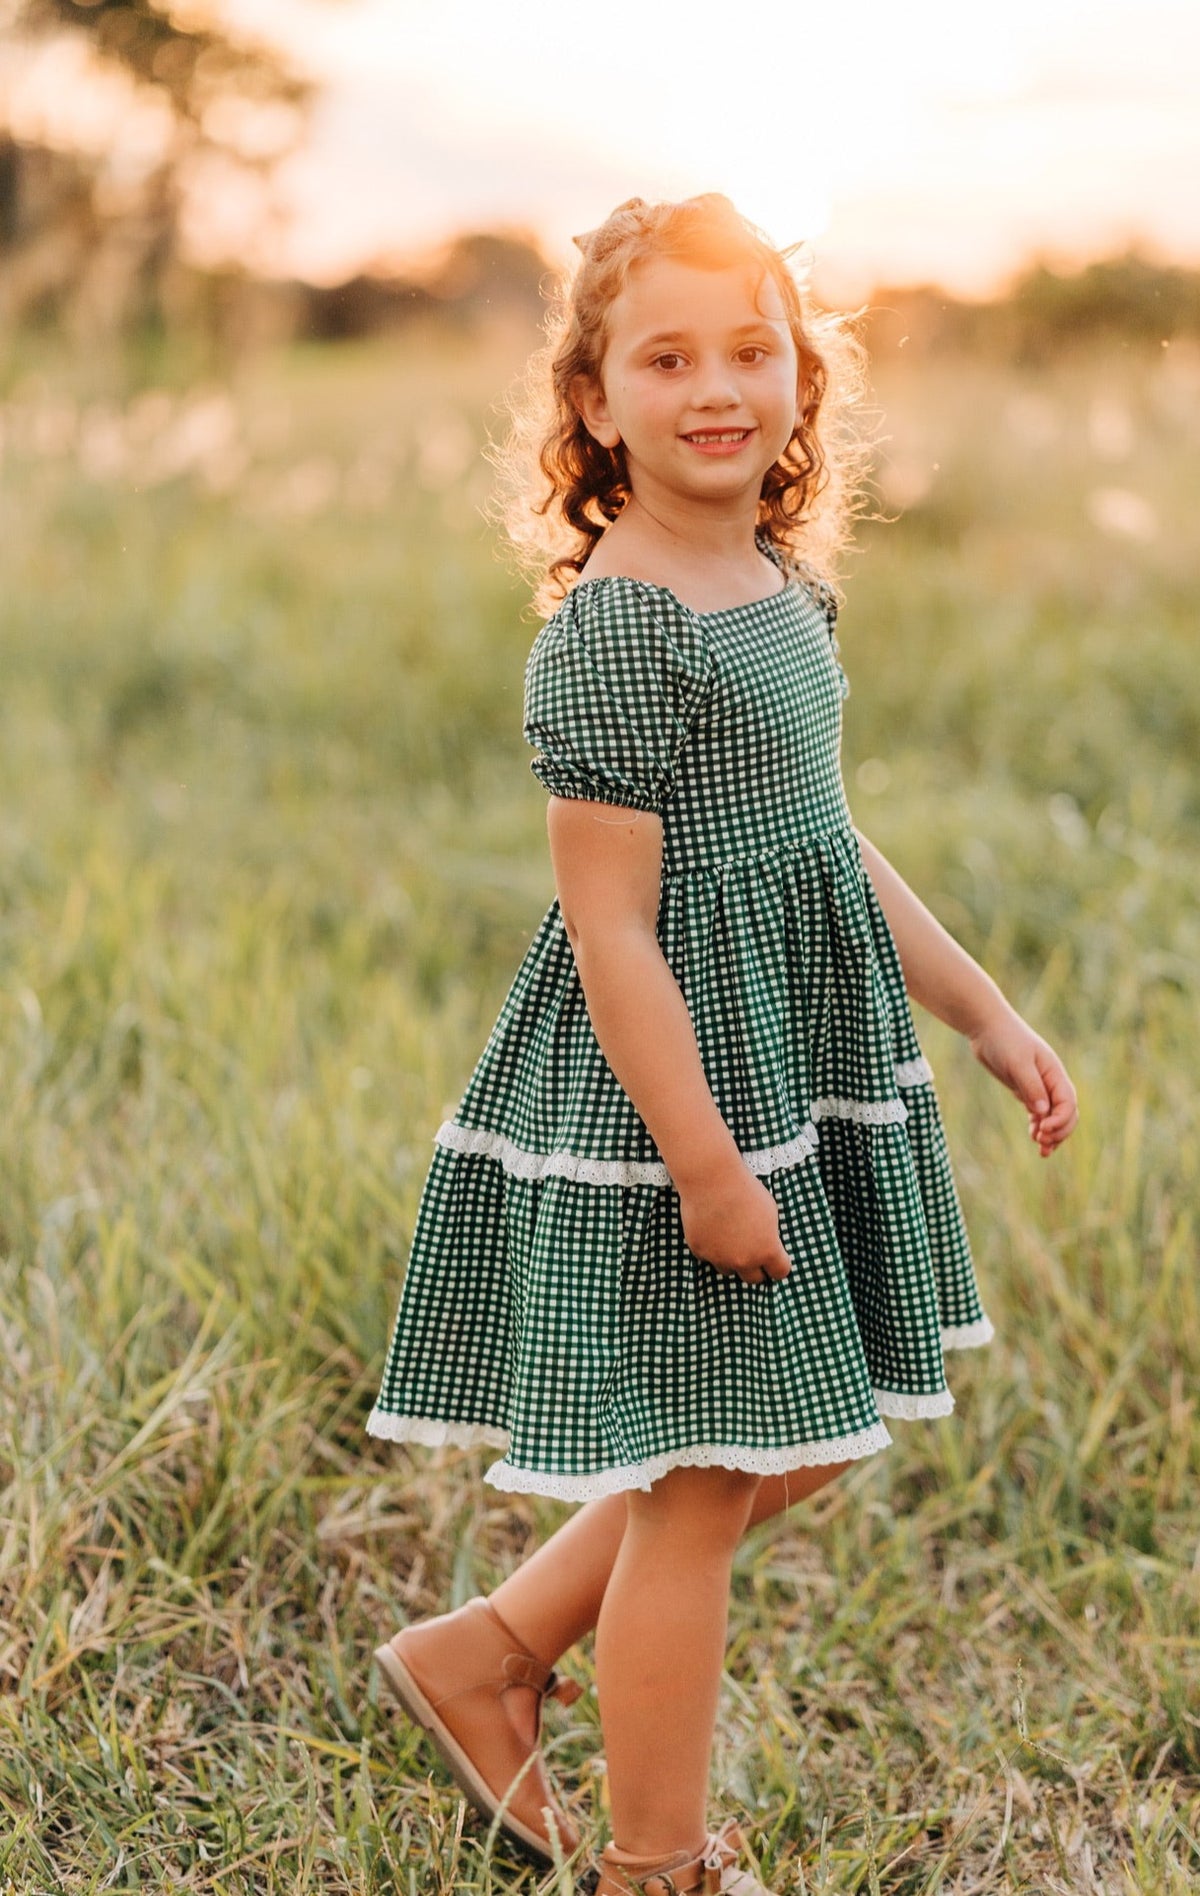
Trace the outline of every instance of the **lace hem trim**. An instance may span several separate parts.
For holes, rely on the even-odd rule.
[[[926,1419],[946,1416],[953,1412],[955,1405],[953,1396],[948,1389],[933,1393],[915,1393],[876,1389],[873,1393],[881,1415],[893,1419],[905,1420]]]
[[[940,1334],[943,1350],[980,1348],[988,1344],[994,1339],[995,1331],[991,1320],[985,1316],[966,1325],[944,1326]]]
[[[793,1139],[778,1145],[746,1153],[744,1157],[748,1168],[757,1175],[765,1175],[811,1158],[816,1153],[819,1137],[816,1125],[810,1120]]]
[[[481,1154],[497,1160],[511,1176],[528,1179],[554,1176],[597,1186],[668,1186],[672,1183],[666,1164],[660,1161],[629,1161],[592,1159],[563,1150],[546,1153],[529,1151],[498,1132],[464,1127],[447,1120],[436,1133],[434,1143],[463,1154]],[[810,1121],[794,1138],[782,1144],[748,1152],[743,1155],[748,1168],[757,1175],[765,1175],[811,1158],[816,1152],[818,1140],[817,1126]]]
[[[449,1446],[466,1449],[483,1446],[507,1450],[510,1438],[508,1431],[501,1426],[472,1422],[454,1422],[419,1416],[397,1415],[375,1406],[368,1419],[365,1429],[368,1435],[396,1442],[412,1442],[429,1447]]]
[[[664,1162],[594,1159],[565,1150],[538,1152],[522,1147],[502,1133],[484,1128],[468,1128],[448,1119],[438,1128],[434,1143],[466,1155],[482,1155],[497,1160],[509,1175],[526,1180],[554,1176],[596,1186],[669,1186],[672,1180]],[[839,1118],[866,1125],[903,1124],[908,1112],[902,1100],[867,1102],[829,1097],[814,1102],[811,1118],[796,1136],[784,1143],[744,1153],[745,1163],[754,1174],[764,1176],[810,1159],[817,1151],[819,1136],[816,1122],[824,1118]],[[921,1058],[896,1065],[897,1087],[910,1088],[932,1080],[932,1072],[926,1060]]]
[[[510,1176],[525,1179],[557,1177],[593,1185],[669,1185],[671,1181],[666,1165],[660,1161],[625,1161],[592,1159],[564,1150],[537,1152],[519,1146],[505,1135],[488,1129],[464,1127],[449,1119],[441,1125],[435,1135],[435,1144],[462,1154],[486,1156],[497,1161]]]
[[[908,1109],[900,1099],[881,1102],[864,1102],[838,1098],[824,1098],[813,1102],[812,1115],[814,1120],[836,1118],[858,1124],[876,1126],[905,1123],[908,1117]]]
[[[485,1471],[484,1480],[502,1492],[529,1493],[570,1501],[584,1501],[634,1489],[645,1490],[670,1469],[680,1466],[721,1466],[762,1475],[780,1475],[805,1467],[862,1459],[890,1445],[892,1438],[884,1421],[852,1434],[775,1449],[756,1449],[735,1444],[704,1444],[683,1448],[638,1463],[579,1476],[527,1469],[498,1461]],[[462,1448],[491,1447],[506,1450],[510,1440],[507,1430],[488,1424],[440,1422],[428,1418],[396,1415],[375,1409],[367,1423],[368,1434],[393,1441]],[[930,1394],[875,1390],[875,1400],[882,1416],[902,1420],[931,1419],[951,1414],[955,1401],[948,1390]]]
[[[697,1445],[668,1453],[632,1465],[601,1470],[591,1475],[575,1476],[515,1467],[499,1462],[485,1471],[484,1480],[502,1492],[531,1493],[569,1501],[585,1501],[636,1489],[643,1491],[673,1467],[720,1466],[763,1475],[785,1474],[798,1468],[861,1459],[890,1445],[892,1438],[882,1422],[863,1430],[846,1436],[771,1450],[758,1450],[734,1444]]]
[[[923,1055],[912,1060],[896,1064],[895,1071],[895,1079],[898,1087],[906,1089],[933,1082],[933,1071],[927,1059]]]

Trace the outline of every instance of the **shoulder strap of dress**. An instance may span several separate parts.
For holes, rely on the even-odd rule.
[[[839,608],[838,597],[833,587],[810,564],[788,549],[777,546],[761,528],[755,535],[760,551],[786,574],[797,579],[813,596],[825,616],[830,633],[834,634]]]

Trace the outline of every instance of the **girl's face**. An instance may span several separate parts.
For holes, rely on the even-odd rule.
[[[581,381],[575,393],[580,413],[590,433],[607,448],[623,442],[632,491],[646,502],[667,496],[701,502],[758,501],[763,475],[785,449],[799,420],[798,360],[780,293],[771,277],[749,264],[709,270],[669,258],[636,265],[609,310],[608,341],[598,378]]]

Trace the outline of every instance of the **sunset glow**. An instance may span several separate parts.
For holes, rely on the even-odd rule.
[[[501,9],[478,0],[213,0],[212,8],[230,27],[272,39],[324,83],[307,146],[283,167],[278,193],[289,214],[266,260],[326,280],[386,255],[405,256],[465,227],[531,228],[555,255],[626,195],[671,196],[722,188],[779,242],[812,239],[821,268],[852,293],[879,280],[937,279],[966,293],[989,288],[1034,253],[1074,262],[1137,242],[1160,254],[1200,261],[1200,113],[1200,11],[1191,0],[1010,0],[1001,15],[944,1],[731,14],[715,25],[676,5],[615,0],[601,14],[536,0]],[[216,257],[229,248],[237,212],[215,189],[196,246]]]

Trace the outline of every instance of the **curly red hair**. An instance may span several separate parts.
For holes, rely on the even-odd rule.
[[[851,418],[864,384],[862,349],[843,317],[813,312],[789,261],[794,251],[778,251],[722,194],[710,193],[676,203],[647,204],[636,197],[619,206],[599,228],[575,240],[583,255],[574,276],[562,286],[549,320],[547,345],[532,360],[521,392],[510,403],[512,426],[507,442],[493,453],[505,491],[496,511],[519,558],[538,582],[537,604],[547,612],[559,603],[608,526],[631,496],[622,447],[605,448],[586,430],[571,393],[578,377],[598,378],[607,344],[607,314],[633,268],[649,258],[668,257],[713,270],[750,262],[778,288],[797,355],[803,396],[798,423],[786,448],[762,479],[758,531],[788,557],[799,558],[829,580],[859,501],[869,447]]]

